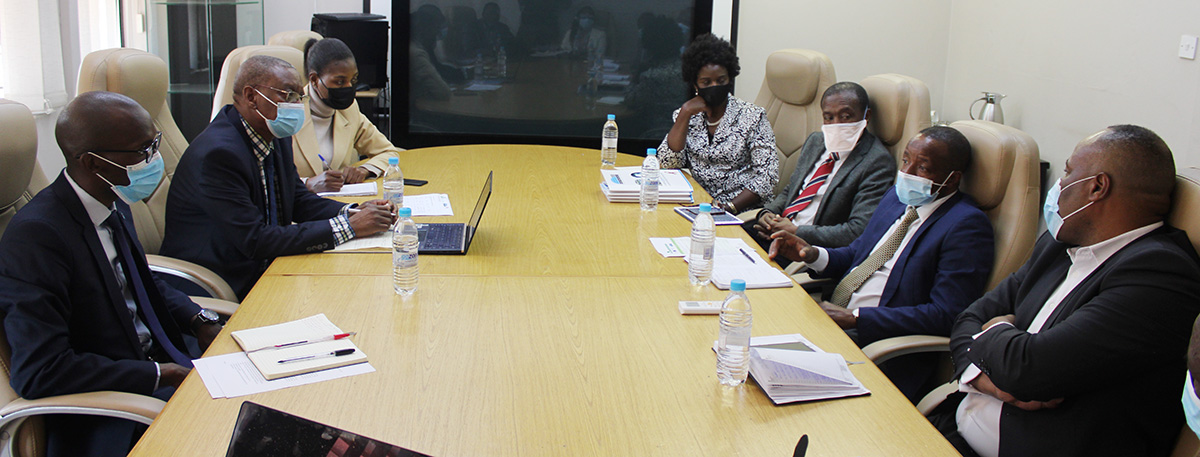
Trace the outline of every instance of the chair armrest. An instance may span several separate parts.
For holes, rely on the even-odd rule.
[[[863,348],[864,354],[877,365],[893,358],[907,354],[931,352],[949,352],[949,338],[945,337],[924,335],[910,335],[883,339],[875,342]]]
[[[951,380],[950,382],[941,385],[935,388],[923,397],[916,406],[919,411],[923,416],[927,416],[951,394],[958,390],[958,380]]]
[[[207,297],[193,296],[189,296],[195,303],[203,308],[209,309],[226,318],[231,317],[238,308],[239,304],[231,301]]]
[[[146,258],[151,270],[158,273],[177,277],[196,284],[212,297],[235,302],[239,299],[229,285],[218,275],[205,267],[186,261],[169,257],[148,254]]]
[[[124,392],[100,391],[49,397],[33,400],[19,398],[0,408],[0,431],[15,419],[44,414],[78,414],[111,417],[134,421],[149,425],[161,411],[166,402],[154,397]]]

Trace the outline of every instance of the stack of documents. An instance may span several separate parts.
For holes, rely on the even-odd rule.
[[[641,167],[619,167],[611,170],[601,170],[603,180],[600,184],[601,189],[608,201],[613,202],[639,202]],[[659,185],[659,203],[691,203],[693,198],[693,188],[681,171],[676,169],[660,170]]]
[[[378,189],[375,182],[363,182],[365,183],[347,184],[343,185],[339,191],[331,192],[321,192],[317,194],[322,197],[338,197],[361,196],[371,196],[378,195]]]
[[[247,354],[250,360],[266,380],[290,376],[366,362],[367,358],[342,331],[322,313],[304,319],[268,326],[231,332],[232,336]]]
[[[756,251],[742,239],[717,237],[714,241],[713,272],[712,283],[720,289],[727,290],[733,278],[745,280],[747,288],[775,288],[792,287],[794,284],[790,277],[774,266],[774,264],[758,255]],[[649,240],[658,252],[665,257],[682,257],[686,260],[690,247],[690,237],[676,237],[674,238],[650,238]]]
[[[823,352],[800,334],[791,334],[751,338],[751,350],[750,373],[775,404],[869,395],[870,393],[851,373],[844,358],[839,354]]]

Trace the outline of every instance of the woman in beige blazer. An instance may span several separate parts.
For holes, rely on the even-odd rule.
[[[306,64],[309,84],[305,87],[309,109],[305,124],[293,138],[294,159],[299,176],[305,178],[306,186],[313,192],[337,191],[345,184],[356,183],[382,175],[387,166],[388,157],[395,157],[401,149],[393,145],[384,134],[379,131],[359,109],[355,100],[355,88],[358,72],[354,56],[344,42],[335,38],[311,40],[305,46]],[[371,158],[361,166],[352,165],[360,160],[360,155]]]

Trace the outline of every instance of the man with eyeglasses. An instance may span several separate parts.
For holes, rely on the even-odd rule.
[[[241,64],[234,83],[234,103],[223,108],[204,131],[189,145],[177,168],[168,198],[163,254],[201,264],[224,278],[240,298],[244,297],[275,257],[324,251],[356,237],[368,236],[388,229],[394,220],[394,208],[384,200],[375,200],[359,205],[349,205],[319,197],[308,191],[299,178],[294,162],[291,136],[300,129],[306,116],[298,70],[282,59],[268,56],[253,56]]]
[[[152,276],[134,228],[128,202],[144,199],[155,190],[163,175],[163,162],[157,151],[160,138],[147,111],[127,96],[108,92],[89,92],[80,95],[59,114],[55,133],[66,162],[66,170],[15,215],[0,241],[0,310],[11,351],[10,383],[18,395],[28,399],[96,391],[122,391],[168,399],[190,371],[192,358],[183,333],[197,336],[200,350],[206,349],[222,328],[211,311],[203,310],[185,295]],[[44,415],[48,456],[125,456],[144,427],[121,419],[77,415]]]

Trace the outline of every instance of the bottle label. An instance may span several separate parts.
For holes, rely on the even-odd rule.
[[[617,138],[603,138],[602,143],[602,148],[607,149],[615,149],[617,146]]]
[[[715,246],[711,245],[707,246],[703,249],[703,258],[706,259],[712,259],[714,255],[714,250]]]
[[[418,253],[398,253],[393,256],[394,264],[394,268],[408,268],[417,266]]]

